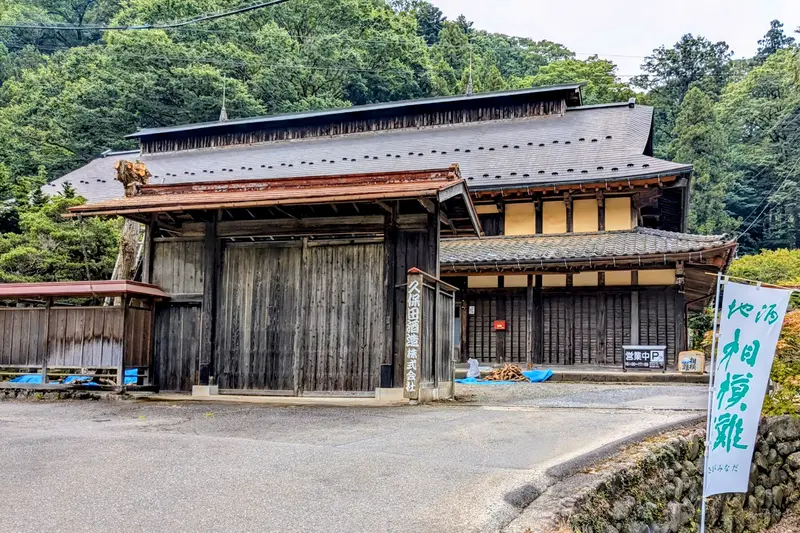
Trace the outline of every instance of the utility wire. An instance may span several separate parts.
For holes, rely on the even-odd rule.
[[[25,29],[58,30],[97,31],[132,31],[166,29],[178,28],[202,22],[219,19],[284,3],[290,0],[270,0],[226,11],[199,15],[188,19],[159,24],[129,25],[124,26],[80,25],[45,23],[36,23],[0,24],[1,29]]]

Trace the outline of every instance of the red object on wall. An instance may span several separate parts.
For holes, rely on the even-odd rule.
[[[506,331],[507,329],[507,325],[505,320],[495,320],[493,324],[494,326],[494,330],[497,331]]]

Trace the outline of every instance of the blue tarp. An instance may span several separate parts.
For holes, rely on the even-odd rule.
[[[532,383],[543,382],[549,379],[554,373],[550,370],[531,370],[522,372]],[[455,379],[456,383],[465,384],[490,385],[499,385],[516,384],[521,382],[507,381],[492,381],[473,378],[464,378],[462,379]]]
[[[93,387],[100,385],[91,381],[93,377],[88,375],[68,375],[60,382],[56,381],[52,381],[48,384],[69,384],[86,381],[83,385]],[[20,375],[8,381],[11,383],[42,384],[42,374],[26,374]],[[124,378],[124,385],[135,385],[137,381],[138,368],[125,369]]]

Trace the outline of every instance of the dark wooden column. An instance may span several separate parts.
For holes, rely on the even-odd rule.
[[[572,195],[569,193],[564,193],[564,197],[566,216],[566,232],[571,234],[574,230],[574,225],[573,208]]]
[[[221,249],[217,233],[217,223],[219,216],[219,212],[214,212],[210,221],[206,224],[204,240],[204,279],[201,318],[201,328],[200,351],[198,365],[198,375],[197,382],[201,385],[209,385],[209,379],[214,367],[214,352],[218,277],[221,269]]]
[[[462,363],[466,362],[469,358],[469,322],[468,305],[467,292],[465,289],[461,295],[460,336],[461,343],[460,346],[460,357]]]
[[[534,290],[533,283],[535,276],[528,275],[527,278],[526,301],[526,329],[527,333],[526,346],[526,361],[529,368],[533,363],[535,359],[533,353],[533,333],[534,311]]]
[[[597,351],[596,364],[607,364],[607,315],[608,295],[604,292],[600,292],[597,299],[596,329],[597,333]],[[605,272],[598,272],[598,287],[605,287]]]
[[[398,385],[399,379],[395,374],[395,363],[397,359],[399,341],[396,336],[395,320],[396,306],[395,300],[400,291],[396,288],[397,280],[397,247],[398,231],[397,226],[398,202],[393,202],[392,207],[392,213],[385,215],[384,240],[384,269],[386,304],[385,309],[386,349],[383,358],[382,364],[392,366],[392,386]]]
[[[604,194],[600,191],[597,192],[598,212],[598,231],[605,231],[605,198]]]
[[[541,198],[537,198],[534,203],[535,207],[535,230],[536,234],[541,234],[543,231],[543,217],[542,202]]]
[[[496,313],[495,320],[507,320],[508,294],[503,290],[504,286],[504,276],[498,276],[498,288],[499,290],[494,298],[496,307]],[[506,359],[506,337],[507,333],[502,331],[495,331],[495,343],[496,357],[499,363],[505,363]],[[494,330],[494,325],[490,323],[490,328]]]
[[[541,275],[532,276],[535,280],[533,294],[533,338],[532,343],[533,354],[532,356],[534,364],[544,364],[543,322],[543,307],[542,284],[542,279]]]
[[[142,281],[145,283],[152,283],[152,277],[154,250],[154,240],[158,227],[154,215],[146,229],[143,246],[142,269]]]

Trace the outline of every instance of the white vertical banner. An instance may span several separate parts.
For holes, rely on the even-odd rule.
[[[704,496],[726,493],[746,493],[762,407],[777,344],[790,296],[792,291],[737,283],[728,281],[725,285],[719,327],[714,374],[714,383],[705,475]]]

